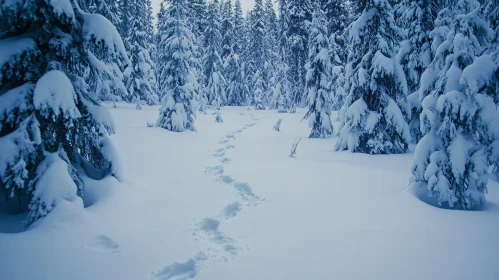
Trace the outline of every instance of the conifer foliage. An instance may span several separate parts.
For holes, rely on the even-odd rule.
[[[193,65],[198,63],[193,54],[194,48],[192,34],[186,22],[187,18],[186,4],[185,0],[170,0],[164,6],[168,6],[165,16],[161,18],[159,34],[160,40],[158,51],[158,63],[164,64],[159,75],[161,87],[160,91],[163,97],[160,111],[160,115],[155,125],[174,132],[182,132],[186,130],[195,130],[194,124],[195,112],[194,99],[196,94],[197,82],[193,69]]]
[[[395,25],[392,8],[387,0],[369,0],[363,13],[351,26],[349,63],[346,68],[346,77],[348,85],[346,89],[347,95],[340,119],[342,126],[336,146],[337,150],[348,150],[361,153],[376,154],[403,153],[407,151],[410,140],[410,132],[402,111],[407,93],[407,82],[402,68],[398,62],[394,51],[397,41],[400,36],[399,30]]]
[[[316,4],[313,16],[308,47],[309,51],[307,68],[306,83],[308,94],[308,98],[309,110],[305,117],[309,119],[309,126],[313,129],[309,138],[325,138],[330,136],[333,131],[330,115],[331,111],[330,100],[330,74],[331,70],[330,59],[328,51],[327,25],[325,16],[323,11],[319,4]]]
[[[115,27],[102,15],[87,13],[88,7],[80,7],[76,1],[12,1],[3,3],[0,7],[0,99],[0,191],[10,205],[16,205],[16,210],[29,211],[27,221],[29,225],[61,206],[60,212],[83,207],[82,197],[86,191],[83,176],[100,179],[107,175],[120,176],[119,166],[116,162],[116,156],[108,135],[115,132],[113,122],[107,111],[93,97],[97,94],[90,91],[89,83],[102,84],[110,71],[105,63],[99,60],[93,52],[98,51],[117,61],[127,63],[128,58],[122,41]],[[93,74],[86,80],[82,77],[89,72]]]

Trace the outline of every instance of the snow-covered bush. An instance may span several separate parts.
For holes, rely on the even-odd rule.
[[[85,187],[81,177],[85,175],[97,180],[109,175],[120,176],[120,169],[116,159],[116,154],[108,138],[109,134],[114,133],[114,123],[108,112],[94,98],[96,94],[88,84],[101,84],[108,80],[106,64],[96,58],[95,50],[111,59],[127,61],[127,55],[121,39],[115,27],[103,16],[84,12],[87,7],[79,7],[76,1],[12,1],[3,3],[0,7],[0,90],[0,174],[0,192],[9,199],[18,199],[22,210],[29,211],[28,225],[48,214],[64,201],[83,205],[80,197],[84,195]],[[92,73],[86,81],[82,77],[87,73]],[[29,201],[28,206],[21,201]]]

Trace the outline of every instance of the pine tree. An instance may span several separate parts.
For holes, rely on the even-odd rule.
[[[120,176],[119,166],[115,160],[116,156],[108,135],[114,132],[113,122],[108,112],[93,97],[97,94],[90,91],[87,82],[100,83],[107,80],[106,73],[110,71],[105,63],[97,59],[94,50],[125,63],[128,59],[123,43],[115,27],[104,16],[84,12],[88,7],[80,7],[74,2],[57,2],[31,1],[25,2],[13,1],[3,3],[0,7],[0,98],[0,192],[4,194],[7,201],[4,209],[17,203],[17,211],[29,211],[26,223],[31,224],[57,208],[62,212],[83,207],[82,197],[85,192],[84,176],[99,180],[108,175]],[[88,72],[94,73],[88,79],[102,79],[98,82],[83,79],[83,75]]]
[[[278,51],[278,31],[279,25],[276,13],[273,6],[273,0],[266,0],[264,4],[265,26],[264,48],[265,56],[264,73],[264,77],[266,80],[267,87],[267,91],[265,94],[265,98],[264,103],[272,109],[277,109],[276,104],[272,98],[273,94],[273,90],[276,85],[276,75],[277,61],[279,56]]]
[[[222,40],[222,37],[220,33],[220,26],[217,9],[217,2],[209,3],[208,12],[208,24],[205,33],[205,38],[203,62],[204,76],[206,80],[205,85],[208,99],[208,103],[218,109],[227,103],[225,92],[225,78],[223,74],[224,67],[219,52],[221,48],[220,44]]]
[[[348,11],[347,2],[343,0],[321,0],[324,11],[326,15],[326,19],[328,23],[328,35],[330,42],[335,44],[334,48],[334,52],[331,52],[331,61],[333,65],[338,66],[342,66],[346,63],[348,54],[347,49],[347,40],[346,36],[347,32],[347,27],[350,23],[350,20],[348,16]]]
[[[310,32],[309,45],[308,47],[309,51],[307,66],[306,84],[308,93],[308,99],[309,109],[304,119],[308,118],[310,127],[312,128],[309,138],[325,138],[330,136],[333,131],[330,115],[331,109],[329,92],[330,94],[329,81],[331,69],[330,60],[328,51],[327,24],[325,15],[318,2],[315,6]]]
[[[412,185],[427,188],[430,196],[440,205],[452,208],[473,209],[483,204],[488,180],[488,162],[491,153],[499,151],[488,145],[499,136],[499,123],[493,97],[482,91],[497,67],[489,54],[481,55],[488,40],[489,28],[480,16],[479,3],[475,1],[461,0],[439,13],[436,29],[431,34],[447,31],[445,39],[438,47],[434,60],[422,76],[421,85],[421,93],[423,110],[421,114],[421,130],[424,135],[416,147],[411,179]],[[434,74],[436,79],[431,79]]]
[[[292,82],[292,88],[293,102],[298,106],[302,106],[307,97],[303,94],[305,91],[305,81],[306,71],[305,66],[308,53],[308,26],[312,19],[312,12],[310,0],[287,0],[288,5],[287,10],[288,26],[287,35],[289,44],[288,59],[290,70],[290,79]]]
[[[336,146],[336,150],[348,150],[355,152],[374,154],[403,153],[407,151],[410,140],[410,132],[400,108],[404,106],[405,98],[407,91],[407,84],[402,68],[396,59],[394,48],[400,36],[394,22],[391,5],[385,0],[369,0],[366,8],[362,14],[351,26],[349,63],[346,68],[347,90],[348,94],[341,112],[340,121],[342,126]]]
[[[256,0],[254,9],[252,10],[248,20],[251,25],[250,32],[251,37],[249,41],[246,74],[252,80],[248,83],[252,86],[250,88],[253,98],[253,104],[257,110],[264,110],[266,106],[266,96],[269,91],[268,84],[268,74],[265,69],[266,63],[266,50],[265,33],[266,29],[265,24],[265,15],[264,11],[263,0]]]
[[[233,50],[232,50],[234,42],[233,43],[234,38],[233,13],[232,8],[232,4],[231,0],[227,0],[222,3],[222,12],[220,30],[222,39],[221,48],[221,58],[224,64],[226,63]]]
[[[291,85],[288,74],[289,68],[285,60],[286,55],[285,50],[281,50],[281,59],[277,67],[276,80],[276,84],[274,88],[274,98],[278,112],[281,113],[294,113],[296,110],[292,101],[291,90]]]
[[[118,8],[118,2],[115,0],[90,0],[89,11],[93,13],[97,13],[100,14],[108,19],[113,25],[118,26],[120,22],[120,12]]]
[[[163,96],[162,103],[160,110],[160,115],[155,126],[176,132],[182,132],[186,130],[195,130],[194,124],[195,112],[195,108],[193,104],[196,92],[197,82],[195,75],[192,69],[192,65],[197,63],[193,54],[194,46],[192,40],[192,33],[187,27],[186,21],[187,17],[186,4],[185,0],[170,0],[164,5],[168,7],[162,20],[159,24],[159,35],[161,39],[158,49],[159,55],[159,63],[164,64],[161,71],[160,76],[161,91]]]
[[[188,28],[190,29],[193,34],[193,39],[192,37],[194,47],[193,52],[194,59],[191,62],[191,69],[194,75],[197,79],[197,85],[195,89],[195,104],[201,112],[205,112],[207,108],[208,102],[204,85],[205,79],[203,72],[203,67],[201,63],[203,56],[203,46],[205,38],[204,34],[207,23],[206,3],[205,0],[187,0],[186,5],[186,10],[188,19],[186,23]]]
[[[150,50],[154,48],[152,40],[152,22],[148,22],[148,0],[138,0],[133,2],[129,7],[129,11],[124,13],[125,16],[130,16],[129,20],[128,33],[125,38],[125,42],[130,57],[131,63],[125,71],[125,82],[129,94],[128,101],[136,102],[137,109],[141,109],[141,104],[143,100],[149,105],[153,105],[158,103],[158,99],[156,80],[154,71],[156,66],[151,57]]]
[[[410,120],[409,125],[413,141],[416,142],[422,137],[419,127],[419,115],[421,112],[421,104],[418,99],[419,93],[419,83],[423,72],[430,64],[432,60],[431,44],[430,33],[434,23],[433,21],[432,0],[412,0],[403,2],[400,6],[400,10],[403,11],[399,21],[405,22],[401,25],[406,26],[407,39],[402,42],[400,48],[398,55],[400,62],[402,65],[407,78],[408,90],[409,90],[408,103],[410,109],[409,116]]]
[[[241,56],[244,52],[246,43],[244,38],[245,36],[244,19],[240,0],[236,0],[235,3],[234,13],[233,34],[234,38],[233,39],[233,45],[232,47],[233,51]]]
[[[237,53],[233,52],[229,57],[225,67],[227,75],[227,106],[247,106],[249,103],[249,96],[250,92],[245,80],[242,65],[241,59]]]

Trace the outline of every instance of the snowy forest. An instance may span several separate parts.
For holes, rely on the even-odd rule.
[[[0,265],[0,279],[72,279],[70,267],[82,264],[90,269],[76,279],[253,279],[391,279],[499,279],[499,269],[492,261],[499,259],[499,40],[499,1],[487,0],[255,0],[252,10],[243,11],[241,0],[163,0],[155,13],[152,0],[1,0],[0,5],[0,254],[11,259]],[[287,263],[298,271],[288,274],[237,274],[244,267],[233,258],[255,265],[273,254],[266,236],[256,237],[250,226],[266,218],[255,209],[297,217],[311,231],[318,226],[299,214],[319,212],[353,239],[362,230],[375,230],[371,244],[350,250],[353,256],[334,256],[330,262],[347,263],[360,254],[366,257],[385,250],[388,236],[375,229],[396,227],[389,240],[408,250],[405,254],[391,249],[377,271],[366,258],[360,260],[361,269],[339,265],[334,272],[310,267],[314,276],[298,273],[301,263]],[[429,269],[407,276],[404,263],[394,270],[388,263],[408,254],[415,259],[426,259],[434,247],[458,258],[445,261],[446,270],[427,259],[415,263]],[[35,253],[27,262],[43,272],[24,272],[25,258],[15,256],[22,246]],[[119,263],[110,256],[100,257],[105,265],[93,265],[91,259],[101,252],[124,257]],[[266,230],[280,236],[292,229],[276,221],[276,230],[270,224]],[[138,264],[128,258],[133,252],[161,256],[159,260],[147,256]],[[69,256],[66,268],[52,270],[56,256]],[[480,255],[478,277],[463,254],[470,257]],[[44,261],[38,262],[57,240],[63,244]],[[339,246],[325,245],[327,238],[319,234],[317,246],[335,251]],[[423,234],[434,235],[419,245],[406,245]],[[369,213],[359,209],[337,218],[354,203],[356,208],[379,209]],[[411,234],[400,230],[413,224],[422,227]],[[289,244],[297,244],[306,233],[299,231]],[[218,216],[210,216],[220,204],[226,205]],[[117,274],[112,265],[131,266]],[[137,221],[138,227],[128,233],[128,222]],[[284,244],[277,259],[289,255]],[[162,234],[173,241],[160,246]],[[132,246],[133,238],[140,238],[141,248]],[[338,232],[331,234],[333,240],[345,240]],[[161,255],[159,247],[176,253]],[[408,213],[407,221],[396,212]],[[230,192],[215,185],[230,186]],[[323,232],[334,231],[330,224]],[[217,162],[204,168],[211,159]]]

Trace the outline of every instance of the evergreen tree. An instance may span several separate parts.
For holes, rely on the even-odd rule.
[[[421,87],[423,110],[421,114],[421,129],[424,135],[416,148],[411,181],[414,186],[427,188],[429,194],[438,204],[452,208],[472,209],[483,204],[488,180],[488,162],[490,155],[499,151],[496,147],[489,145],[499,136],[499,124],[492,96],[483,91],[484,87],[493,75],[497,66],[490,55],[481,55],[489,39],[490,30],[485,22],[480,16],[479,3],[475,1],[462,0],[439,12],[439,18],[434,32],[447,31],[446,39],[438,46],[434,60],[422,76]],[[435,74],[437,79],[430,79]],[[434,72],[437,68],[441,71]]]
[[[15,206],[17,211],[30,211],[26,221],[30,225],[58,207],[58,211],[72,211],[76,208],[83,208],[82,197],[85,191],[84,175],[97,180],[109,175],[119,177],[120,172],[113,146],[107,135],[115,132],[113,122],[107,111],[93,97],[96,92],[91,92],[87,82],[100,83],[83,79],[84,73],[91,72],[89,79],[107,80],[106,74],[110,71],[105,63],[97,59],[94,50],[125,63],[128,59],[123,43],[115,27],[104,16],[84,12],[88,7],[79,7],[77,2],[37,1],[12,1],[3,3],[0,7],[0,86],[0,192],[5,195],[6,200],[0,200],[3,209]]]
[[[276,109],[276,103],[272,99],[272,92],[275,87],[276,83],[276,71],[278,55],[278,30],[279,24],[277,18],[276,13],[273,6],[273,0],[266,0],[264,4],[265,26],[264,48],[265,56],[264,73],[264,77],[266,80],[267,87],[267,91],[265,94],[265,99],[264,103],[272,108],[272,109]]]
[[[225,67],[227,75],[227,106],[245,106],[249,104],[249,89],[246,83],[243,72],[241,59],[237,53],[233,52],[229,57]]]
[[[249,43],[246,73],[251,79],[250,83],[251,87],[250,89],[253,96],[253,105],[258,109],[265,109],[266,102],[266,97],[269,91],[268,84],[268,74],[265,69],[266,63],[266,49],[265,34],[266,28],[265,26],[266,20],[264,11],[263,0],[256,0],[254,9],[251,12],[249,19],[249,23],[251,24],[250,35],[251,37]]]
[[[160,110],[160,115],[155,126],[176,132],[182,132],[186,130],[195,130],[194,124],[195,112],[195,108],[193,104],[196,92],[197,82],[195,75],[192,69],[192,65],[197,63],[193,54],[194,47],[191,32],[187,27],[186,19],[187,21],[186,0],[170,0],[164,5],[169,7],[165,10],[165,15],[159,23],[159,35],[161,39],[158,47],[159,57],[159,63],[164,64],[160,74],[161,86],[160,90],[163,96],[162,103]]]
[[[240,0],[236,0],[235,3],[234,13],[233,34],[233,44],[232,48],[234,52],[240,55],[243,54],[245,47],[246,43],[244,38],[245,36],[244,19]]]
[[[291,93],[291,85],[288,74],[289,68],[286,63],[284,58],[285,56],[285,51],[281,51],[283,57],[277,67],[276,82],[274,89],[274,98],[276,105],[278,113],[293,113],[297,110],[293,105]]]
[[[312,20],[311,4],[309,0],[287,0],[288,7],[287,8],[288,27],[287,34],[289,44],[288,59],[290,70],[290,79],[292,82],[292,89],[293,101],[297,106],[301,106],[307,98],[303,94],[305,91],[305,81],[306,71],[305,66],[308,54],[308,26]]]
[[[306,83],[308,94],[308,99],[309,109],[304,118],[308,118],[310,127],[312,128],[309,138],[325,138],[331,136],[333,128],[330,117],[331,108],[330,103],[330,95],[329,80],[331,71],[330,58],[328,52],[327,24],[325,15],[319,4],[317,3],[314,10],[313,19],[311,26],[308,50],[309,51],[307,67]]]
[[[193,34],[193,46],[194,44],[193,54],[194,58],[191,62],[191,69],[197,79],[197,85],[195,89],[194,88],[196,105],[201,112],[206,111],[208,103],[206,94],[206,90],[204,86],[205,78],[203,74],[203,69],[202,64],[198,62],[202,60],[203,55],[204,33],[206,28],[207,22],[206,4],[205,0],[187,0],[187,6],[186,10],[188,19],[187,26]]]
[[[129,95],[128,101],[136,102],[137,109],[141,109],[141,102],[144,101],[149,105],[153,105],[158,103],[158,99],[155,72],[155,64],[151,57],[150,50],[153,49],[152,26],[152,22],[148,22],[148,11],[149,7],[147,6],[148,0],[135,0],[129,7],[130,10],[123,15],[132,15],[129,21],[128,33],[125,38],[126,43],[131,62],[125,71],[125,81]]]
[[[118,26],[120,22],[120,12],[118,8],[118,2],[115,0],[90,0],[89,11],[93,13],[97,13],[102,15],[108,19],[113,25]]]
[[[226,82],[223,73],[224,68],[219,52],[221,48],[220,44],[222,40],[220,32],[220,25],[217,10],[217,2],[209,3],[208,10],[208,25],[205,32],[205,42],[204,46],[205,52],[203,59],[203,65],[206,91],[208,99],[208,103],[217,109],[226,104],[225,87]]]
[[[347,40],[346,36],[347,32],[347,27],[350,23],[348,12],[347,2],[343,0],[321,0],[321,4],[325,13],[328,26],[328,35],[330,42],[335,44],[334,48],[334,52],[330,52],[331,58],[331,62],[336,66],[342,66],[346,63],[348,54],[347,49]]]
[[[233,43],[234,38],[233,13],[232,8],[232,4],[231,0],[226,0],[222,5],[221,27],[220,25],[222,41],[221,46],[221,58],[224,63],[226,63],[233,50],[232,50],[234,42]]]
[[[391,5],[385,0],[369,0],[366,8],[362,14],[351,26],[349,63],[346,68],[347,90],[348,94],[341,112],[340,121],[342,126],[336,146],[336,150],[344,150],[372,154],[402,153],[407,151],[410,140],[410,132],[400,108],[404,106],[407,84],[402,68],[396,59],[394,49],[400,36],[394,22]]]
[[[413,141],[416,142],[422,137],[419,127],[419,115],[421,112],[421,104],[418,99],[419,93],[419,83],[423,72],[430,64],[432,60],[431,44],[430,33],[433,27],[432,5],[432,0],[412,0],[403,2],[399,8],[403,12],[399,21],[406,22],[402,25],[406,26],[407,39],[402,42],[398,54],[399,60],[402,65],[407,78],[408,89],[410,94],[408,97],[408,104],[410,109],[409,116],[409,125]]]

